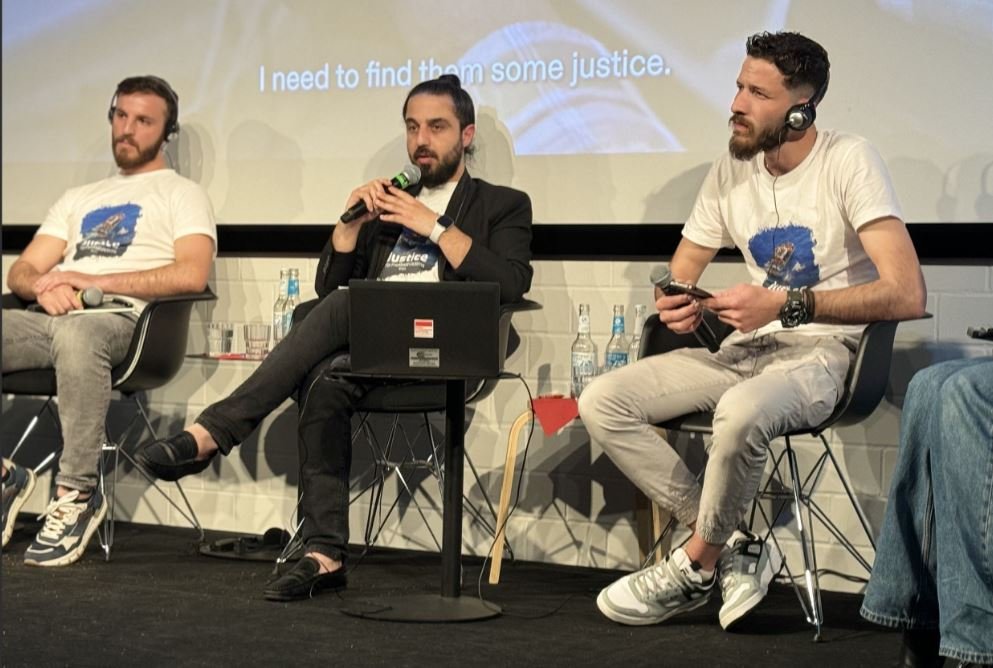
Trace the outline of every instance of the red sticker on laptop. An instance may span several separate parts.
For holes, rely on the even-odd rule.
[[[413,319],[413,334],[414,338],[434,338],[434,319]]]

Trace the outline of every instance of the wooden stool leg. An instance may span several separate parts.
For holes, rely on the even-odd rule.
[[[519,437],[522,430],[532,418],[532,410],[525,410],[514,422],[509,435],[496,524],[497,531],[494,540],[489,579],[489,584],[499,584],[505,536],[505,525],[509,509]]]

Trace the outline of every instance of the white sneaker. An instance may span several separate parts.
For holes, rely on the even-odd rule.
[[[708,602],[715,580],[713,576],[705,580],[701,574],[692,568],[691,562],[681,547],[668,554],[662,563],[625,576],[602,590],[597,599],[597,606],[603,614],[615,622],[632,625],[645,625],[659,623],[677,614],[699,608]]]
[[[762,541],[752,534],[736,530],[717,564],[723,601],[719,616],[721,626],[726,630],[757,606],[767,594],[769,584],[782,567],[784,561],[783,556],[774,540]]]

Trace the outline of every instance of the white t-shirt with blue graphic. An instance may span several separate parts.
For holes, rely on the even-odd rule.
[[[441,278],[437,267],[441,249],[429,239],[404,228],[388,257],[387,261],[379,276],[380,281],[428,282],[439,282]],[[457,185],[457,181],[451,181],[434,188],[423,188],[419,194],[417,199],[439,215],[445,211]]]
[[[68,190],[52,207],[36,233],[55,237],[67,241],[64,259],[54,270],[75,271],[97,275],[154,269],[175,261],[174,242],[181,237],[193,234],[202,234],[210,237],[216,246],[216,229],[213,211],[209,198],[201,186],[168,168],[134,175],[116,175],[97,182]]]
[[[709,248],[736,247],[741,250],[753,283],[774,289],[808,287],[815,291],[843,288],[876,280],[878,275],[857,234],[862,225],[887,217],[903,218],[884,161],[866,139],[850,134],[829,130],[819,131],[810,154],[793,170],[775,179],[765,167],[764,152],[747,161],[736,160],[726,153],[714,161],[681,234],[692,242]],[[815,335],[838,334],[859,335],[864,326],[827,325],[811,323],[793,331]],[[759,335],[782,328],[777,319],[757,331]]]

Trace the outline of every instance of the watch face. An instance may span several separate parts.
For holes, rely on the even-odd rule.
[[[780,319],[783,326],[787,328],[794,328],[805,322],[807,314],[805,305],[802,294],[797,291],[790,290],[788,294],[787,299],[780,312]]]

